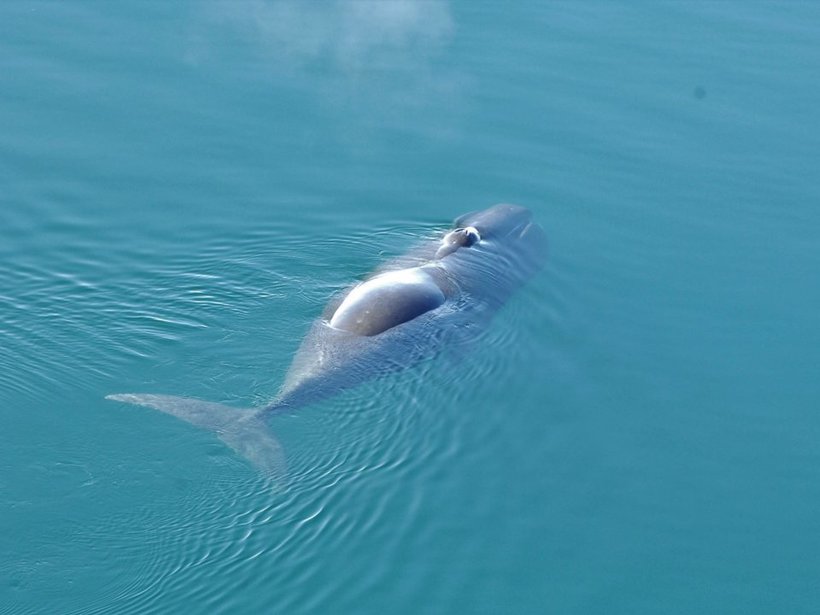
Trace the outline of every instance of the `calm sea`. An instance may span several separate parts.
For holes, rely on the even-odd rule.
[[[4,0],[0,13],[0,613],[818,613],[820,604],[820,4],[808,2],[698,2],[248,1],[149,2]],[[210,435],[158,412],[104,400],[115,392],[167,393],[249,407],[273,398],[299,341],[330,295],[464,213],[506,200],[530,207],[550,238],[549,266],[504,307],[466,356],[455,362],[443,356],[269,422],[288,453],[289,485],[273,494],[245,462]]]

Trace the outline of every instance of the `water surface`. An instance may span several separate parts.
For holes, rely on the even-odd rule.
[[[820,149],[820,10],[810,3],[699,3],[249,2],[12,2],[0,5],[0,390],[0,611],[12,613],[328,612],[811,613],[818,609],[820,469],[820,359],[817,153]],[[530,207],[550,237],[550,265],[500,312],[476,349],[455,360],[442,357],[270,422],[289,452],[290,486],[275,494],[219,441],[163,414],[104,401],[105,394],[134,391],[193,396],[243,407],[272,399],[301,337],[331,294],[465,213],[504,200]]]

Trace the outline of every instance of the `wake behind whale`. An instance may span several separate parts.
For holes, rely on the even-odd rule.
[[[106,398],[154,408],[215,433],[223,442],[245,458],[265,476],[277,480],[283,477],[285,462],[282,448],[267,426],[267,419],[276,413],[314,403],[386,373],[403,369],[469,342],[477,327],[484,327],[511,295],[545,265],[547,240],[527,208],[502,203],[485,210],[466,214],[455,220],[454,227],[439,239],[429,240],[402,256],[384,264],[363,282],[356,283],[331,299],[320,317],[315,320],[296,353],[277,396],[272,402],[260,408],[237,408],[195,399],[153,394],[114,394]]]

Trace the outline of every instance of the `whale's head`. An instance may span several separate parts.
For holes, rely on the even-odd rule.
[[[546,251],[546,242],[543,230],[533,219],[532,211],[524,207],[512,204],[499,204],[486,209],[468,213],[461,216],[454,221],[454,226],[458,228],[473,228],[480,237],[482,243],[493,243],[499,246],[503,245],[511,249],[520,249],[526,247],[535,251]]]
[[[522,283],[543,267],[547,254],[546,237],[542,228],[533,218],[532,212],[524,207],[511,204],[498,204],[484,210],[475,211],[461,216],[454,221],[456,231],[469,228],[474,230],[479,239],[467,250],[460,249],[453,253],[453,260],[447,264],[447,268],[458,272],[459,279],[473,288],[482,287],[488,289],[494,285],[500,295]]]
[[[501,240],[514,237],[523,233],[532,225],[532,212],[528,209],[519,205],[507,204],[498,204],[484,210],[475,211],[461,216],[455,220],[454,226],[458,228],[473,227],[478,233],[482,239],[490,239]]]

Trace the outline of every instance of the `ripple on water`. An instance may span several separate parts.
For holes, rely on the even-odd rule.
[[[327,402],[269,421],[287,448],[289,472],[287,483],[278,493],[216,440],[148,412],[129,416],[129,427],[150,434],[151,424],[179,435],[168,439],[169,452],[149,463],[136,457],[117,489],[139,505],[100,517],[95,525],[79,528],[71,543],[110,559],[110,570],[94,600],[75,612],[160,612],[183,607],[190,598],[226,612],[238,598],[219,579],[242,578],[246,589],[307,585],[318,576],[325,551],[343,552],[365,537],[377,536],[384,548],[378,558],[385,563],[400,555],[404,535],[415,526],[429,485],[446,479],[446,468],[472,444],[464,441],[467,424],[482,420],[470,408],[471,391],[506,375],[516,361],[526,361],[532,341],[515,321],[533,322],[528,316],[529,303],[541,297],[525,292],[522,300],[514,300],[488,328],[478,328],[469,345],[347,392]],[[404,227],[329,233],[318,242],[315,235],[285,237],[256,229],[232,247],[216,239],[190,252],[167,243],[161,262],[145,258],[145,251],[123,247],[109,260],[92,257],[101,247],[93,245],[0,274],[11,292],[0,297],[10,316],[2,324],[9,350],[0,366],[0,384],[7,392],[46,397],[69,386],[96,392],[100,381],[119,382],[132,369],[137,375],[128,386],[164,393],[201,396],[246,405],[271,398],[301,335],[331,295],[432,232]],[[337,583],[313,594],[318,605],[335,592],[358,593],[385,574],[376,561],[367,583],[341,570]],[[184,475],[173,466],[175,445],[196,458]],[[364,489],[371,493],[366,511],[358,505]],[[291,591],[282,602],[295,601],[300,593]]]

